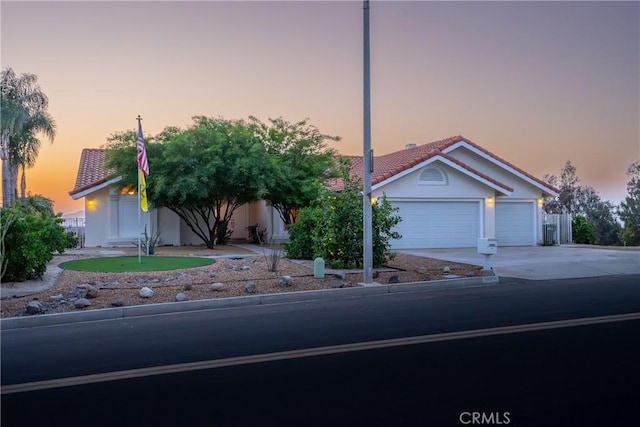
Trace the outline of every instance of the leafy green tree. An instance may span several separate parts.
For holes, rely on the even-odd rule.
[[[630,245],[640,245],[640,162],[635,162],[627,169],[626,173],[629,178],[627,185],[627,195],[618,208],[618,214],[620,218],[625,224],[624,230],[625,234],[625,241]]]
[[[147,198],[155,208],[166,207],[176,213],[185,223],[210,249],[217,243],[225,243],[230,233],[228,225],[233,213],[239,206],[262,198],[271,179],[271,165],[255,125],[244,121],[195,116],[193,125],[187,129],[168,128],[159,135],[146,141],[150,170],[147,180]],[[135,142],[130,133],[121,133],[107,146],[107,166],[113,170],[112,176],[121,176],[120,186],[133,186],[137,184],[137,167],[135,161]]]
[[[548,213],[557,213],[555,214],[567,213],[571,214],[576,213],[576,200],[579,180],[576,173],[576,168],[572,165],[570,160],[567,160],[561,171],[559,179],[557,176],[548,174],[543,177],[544,181],[560,190],[558,198],[548,198],[544,200],[543,210]]]
[[[581,186],[576,193],[575,203],[577,212],[585,216],[587,220],[593,227],[595,238],[593,243],[599,245],[613,245],[617,244],[621,226],[614,217],[615,207],[610,201],[603,201],[598,194],[592,187],[586,186]]]
[[[296,222],[298,209],[309,205],[318,198],[328,179],[338,177],[341,172],[341,165],[336,151],[327,147],[327,141],[340,141],[339,137],[322,134],[317,128],[308,123],[308,119],[295,123],[288,122],[281,118],[269,119],[269,124],[265,124],[254,117],[250,117],[251,122],[256,125],[271,161],[273,178],[269,182],[263,199],[268,200],[287,226]]]
[[[36,135],[43,134],[53,142],[56,132],[56,126],[55,122],[47,110],[48,106],[48,98],[41,90],[38,84],[36,75],[25,73],[18,75],[10,68],[6,68],[2,73],[0,86],[2,114],[1,113],[2,144],[0,152],[2,161],[3,193],[3,206],[10,206],[17,199],[17,179],[19,167],[22,171],[21,182],[21,197],[23,204],[26,199],[26,182],[25,169],[34,165],[40,148],[41,142]]]

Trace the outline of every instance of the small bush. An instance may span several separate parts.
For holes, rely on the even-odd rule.
[[[580,215],[575,215],[572,220],[572,239],[574,243],[585,244],[593,244],[595,241],[595,231],[593,225],[588,222],[586,218]]]
[[[337,193],[325,192],[313,206],[300,210],[298,223],[290,225],[289,232],[290,242],[287,246],[287,257],[292,258],[313,259],[321,256],[330,268],[361,268],[363,264],[363,228],[362,207],[363,199],[355,183],[347,182],[344,190]],[[391,229],[402,220],[395,213],[398,209],[391,206],[384,196],[372,208],[373,236],[373,263],[375,267],[384,265],[390,257],[390,239],[400,239],[401,235]]]
[[[70,232],[65,232],[61,224],[62,220],[59,216],[53,215],[49,212],[35,208],[29,204],[22,206],[17,206],[10,208],[3,208],[0,212],[0,219],[11,223],[6,230],[3,243],[4,249],[2,260],[5,269],[1,278],[4,281],[22,281],[33,278],[41,278],[46,270],[46,265],[53,257],[53,252],[62,252],[68,248],[76,247],[78,242],[76,236]]]

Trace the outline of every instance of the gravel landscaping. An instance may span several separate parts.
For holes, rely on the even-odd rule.
[[[251,253],[235,259],[216,258],[216,262],[209,266],[179,270],[138,273],[94,273],[65,270],[55,279],[55,283],[49,290],[20,298],[8,298],[1,301],[1,318],[28,315],[26,306],[30,303],[29,311],[35,314],[64,312],[170,302],[178,300],[195,300],[249,295],[324,289],[332,287],[355,287],[362,281],[362,271],[344,271],[344,278],[327,273],[324,279],[314,279],[312,266],[309,262],[281,259],[276,272],[269,272],[266,257]],[[480,276],[481,267],[401,254],[397,254],[387,267],[374,270],[374,281],[385,284],[440,280],[446,275],[456,275],[461,277]],[[153,295],[149,297],[141,297],[142,288],[151,288]],[[281,278],[288,275],[291,280]]]

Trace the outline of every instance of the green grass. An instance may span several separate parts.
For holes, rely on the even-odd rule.
[[[140,264],[137,256],[127,256],[123,257],[114,257],[92,258],[61,263],[59,267],[69,270],[95,272],[108,272],[112,273],[129,272],[160,271],[182,269],[205,266],[211,264],[215,261],[209,258],[187,257],[151,256],[150,257],[142,256]]]

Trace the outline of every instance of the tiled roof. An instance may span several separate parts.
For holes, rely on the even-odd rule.
[[[81,155],[76,181],[74,187],[68,194],[73,195],[90,188],[105,182],[112,171],[105,170],[105,150],[101,149],[83,149]]]
[[[374,169],[372,173],[372,185],[376,185],[437,155],[442,157],[502,188],[513,192],[511,187],[475,169],[443,152],[446,148],[463,141],[468,144],[519,172],[549,189],[558,192],[555,188],[534,177],[526,172],[467,139],[459,135],[410,148],[407,148],[374,158]],[[362,178],[362,156],[352,156],[352,165],[350,169],[350,174]],[[343,188],[343,181],[336,180],[329,185],[331,190],[338,191]]]

